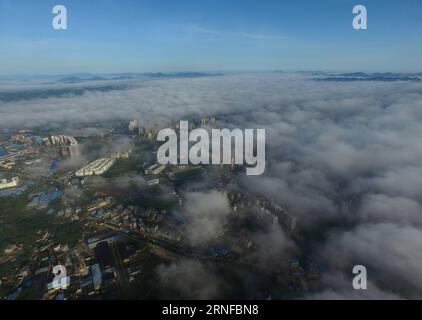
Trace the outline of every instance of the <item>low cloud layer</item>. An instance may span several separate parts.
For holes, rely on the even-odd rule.
[[[169,265],[161,265],[156,269],[160,285],[164,287],[165,290],[171,289],[176,291],[178,297],[184,299],[214,299],[219,293],[220,284],[218,279],[215,275],[215,270],[212,270],[210,266],[197,261],[185,259],[179,262],[176,262]]]
[[[393,298],[413,298],[422,296],[422,275],[419,271],[422,260],[421,246],[422,240],[422,125],[422,84],[415,82],[319,82],[299,75],[265,74],[188,79],[136,80],[127,83],[124,89],[105,91],[90,90],[78,95],[70,93],[59,98],[52,96],[38,97],[31,100],[0,101],[0,127],[4,128],[55,124],[65,122],[89,122],[120,119],[137,119],[147,127],[155,124],[165,126],[176,121],[215,115],[219,126],[247,128],[265,128],[267,137],[267,170],[262,177],[240,177],[238,182],[242,187],[255,194],[264,196],[286,207],[291,214],[298,216],[298,242],[312,245],[312,253],[327,262],[329,269],[323,276],[323,287],[319,293],[310,293],[308,297]],[[368,267],[369,287],[363,295],[351,290],[351,271],[354,264],[364,264]],[[224,216],[217,215],[205,224],[211,228],[210,233],[192,234],[192,241],[202,241],[201,237],[213,233],[215,220],[218,228],[224,226]],[[198,195],[190,195],[187,212],[207,212],[205,200],[195,200]],[[277,245],[285,238],[277,236],[265,237]],[[221,203],[223,213],[226,204]]]
[[[184,208],[184,213],[190,222],[188,228],[188,237],[193,245],[198,245],[205,244],[216,239],[221,235],[222,235],[227,224],[227,217],[230,211],[230,207],[227,197],[220,193],[214,191],[207,193],[193,192],[185,194],[186,200]]]

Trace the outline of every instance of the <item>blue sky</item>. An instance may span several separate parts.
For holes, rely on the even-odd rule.
[[[135,0],[0,0],[0,75],[11,74],[93,72],[97,73],[124,72],[200,70],[207,71],[322,70],[335,71],[422,71],[422,1],[416,0],[319,0],[297,0],[293,1],[273,0]],[[368,31],[357,31],[352,28],[352,7],[357,4],[364,4],[368,10]],[[68,31],[57,31],[50,26],[53,18],[52,9],[55,4],[64,4],[68,11]]]

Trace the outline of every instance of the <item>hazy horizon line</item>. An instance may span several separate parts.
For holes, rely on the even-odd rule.
[[[352,74],[354,73],[377,74],[404,74],[409,75],[422,74],[422,71],[402,71],[380,70],[376,71],[360,70],[341,70],[307,69],[289,70],[277,69],[255,70],[229,70],[225,69],[217,70],[210,70],[202,69],[200,70],[182,69],[177,71],[132,71],[110,72],[76,72],[32,73],[15,73],[0,75],[0,80],[29,80],[32,78],[36,78],[40,79],[45,78],[56,78],[72,76],[78,77],[103,76],[116,76],[129,75],[138,76],[156,74],[163,74],[174,75],[188,73],[207,73],[211,75],[219,73],[231,74],[252,73],[284,73],[288,74],[303,73],[314,73],[337,74],[348,73]]]

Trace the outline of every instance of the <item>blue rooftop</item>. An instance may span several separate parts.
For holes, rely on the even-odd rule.
[[[7,155],[8,154],[1,145],[0,148],[0,157],[3,156]]]

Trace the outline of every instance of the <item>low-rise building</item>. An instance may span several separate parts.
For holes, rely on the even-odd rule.
[[[3,189],[16,187],[18,185],[19,179],[18,177],[14,177],[10,180],[4,179],[0,179],[0,190]]]
[[[100,175],[104,173],[113,166],[116,160],[115,158],[101,158],[92,162],[80,169],[75,172],[75,175],[79,177],[87,176]]]

